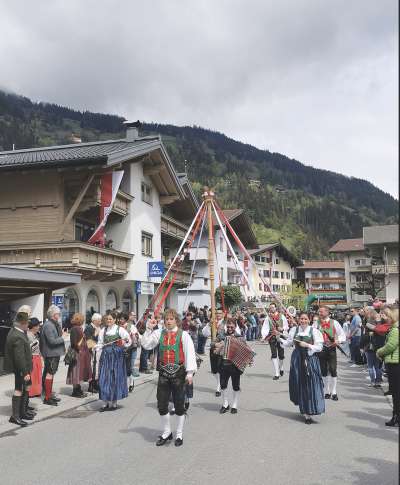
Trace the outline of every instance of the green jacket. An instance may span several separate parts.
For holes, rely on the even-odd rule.
[[[12,327],[7,336],[5,347],[4,360],[4,367],[6,371],[12,372],[24,376],[31,373],[32,367],[32,356],[29,341],[27,335],[16,328]]]
[[[392,327],[388,334],[386,338],[385,345],[377,350],[377,355],[382,358],[383,357],[385,364],[399,364],[399,325],[397,321]]]

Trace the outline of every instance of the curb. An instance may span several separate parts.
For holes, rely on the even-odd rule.
[[[78,402],[74,402],[73,405],[66,405],[66,407],[62,409],[54,409],[54,412],[48,415],[40,417],[35,417],[34,421],[30,422],[29,427],[34,424],[46,421],[55,417],[59,416],[68,411],[74,410],[78,408],[86,405],[100,400],[97,394],[94,394],[81,400]],[[12,424],[6,424],[6,429],[0,432],[0,438],[11,436],[16,436],[16,431],[23,429],[20,426]],[[135,388],[147,383],[155,380],[155,378],[159,376],[157,372],[135,384]]]

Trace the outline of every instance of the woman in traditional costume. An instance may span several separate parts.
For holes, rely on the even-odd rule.
[[[99,365],[99,398],[105,402],[100,411],[100,412],[117,410],[117,401],[126,398],[128,394],[125,354],[125,348],[129,348],[131,344],[131,340],[127,331],[116,324],[116,314],[108,314],[105,318],[106,327],[100,331],[98,342],[98,348],[102,350]]]
[[[323,336],[319,330],[310,326],[310,320],[306,313],[299,314],[299,326],[291,328],[287,339],[280,337],[280,342],[283,346],[288,347],[294,345],[295,348],[292,354],[289,378],[289,391],[290,399],[294,404],[300,408],[300,412],[305,418],[305,423],[310,425],[313,421],[311,416],[315,415],[319,415],[325,412],[325,408],[324,391],[319,360],[316,353],[322,351],[323,341]]]
[[[27,334],[30,345],[32,356],[32,364],[31,381],[32,383],[29,389],[29,397],[40,397],[42,392],[42,359],[40,354],[39,343],[39,339],[37,335],[40,329],[40,323],[41,323],[38,319],[33,317],[29,321]]]

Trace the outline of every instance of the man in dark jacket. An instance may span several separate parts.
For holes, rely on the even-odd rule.
[[[25,404],[25,394],[27,395],[27,387],[30,382],[30,375],[32,368],[32,356],[29,341],[26,333],[28,329],[29,319],[28,313],[22,312],[17,313],[14,325],[8,333],[5,346],[5,355],[4,366],[6,371],[13,372],[15,377],[15,387],[12,399],[12,415],[9,420],[9,422],[25,427],[29,424],[21,418],[33,420],[33,414],[29,413],[26,408],[27,402]]]
[[[61,356],[63,356],[65,352],[65,346],[62,329],[60,325],[61,313],[60,309],[55,305],[51,305],[48,310],[47,315],[48,318],[42,328],[40,340],[40,350],[44,360],[44,369],[43,373],[44,379],[44,388],[45,394],[43,403],[49,405],[56,406],[60,398],[55,398],[52,394],[53,380],[58,368]]]

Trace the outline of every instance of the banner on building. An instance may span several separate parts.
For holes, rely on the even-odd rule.
[[[101,188],[100,223],[93,234],[88,241],[88,243],[97,245],[103,247],[105,246],[105,235],[104,230],[108,217],[111,212],[113,205],[123,177],[124,171],[114,171],[103,175],[102,175],[100,184]]]

